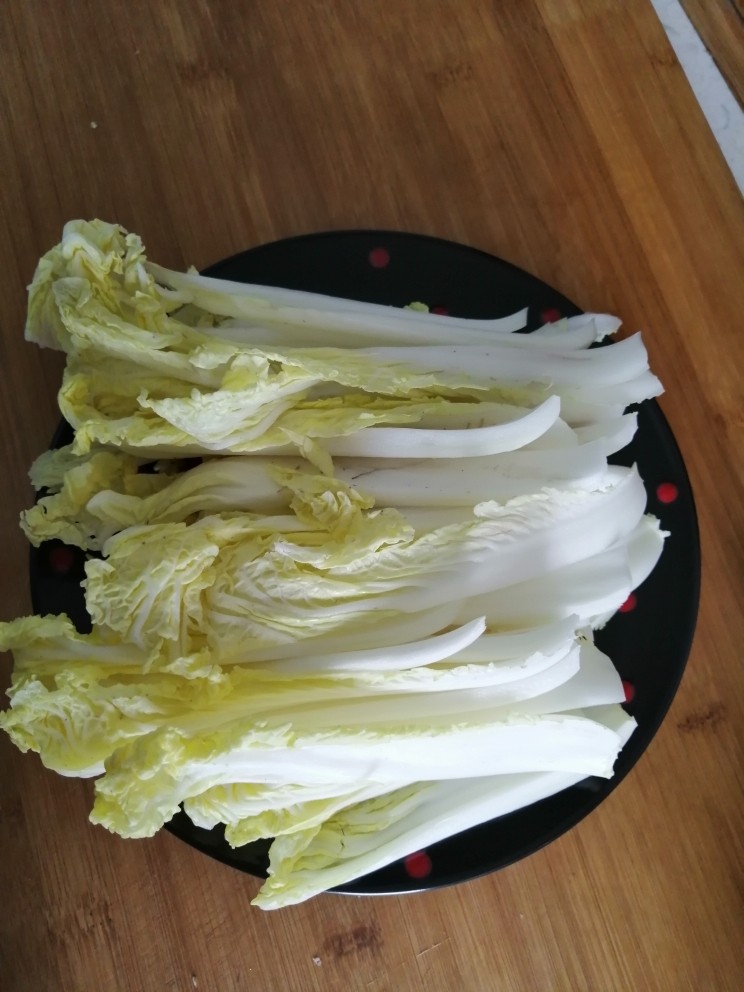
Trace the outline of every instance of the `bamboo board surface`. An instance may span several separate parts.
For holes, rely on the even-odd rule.
[[[681,4],[740,104],[744,105],[744,3],[740,0],[681,0]]]

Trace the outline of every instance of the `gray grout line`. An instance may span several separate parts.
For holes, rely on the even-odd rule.
[[[653,5],[715,137],[740,189],[744,194],[744,111],[731,91],[694,27],[678,0],[651,0]]]

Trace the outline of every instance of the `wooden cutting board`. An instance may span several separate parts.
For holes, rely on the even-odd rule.
[[[32,499],[24,472],[52,435],[61,362],[23,342],[25,288],[39,255],[57,241],[67,218],[102,216],[143,234],[152,256],[165,264],[203,266],[244,247],[291,234],[330,228],[381,227],[435,234],[475,245],[528,269],[587,308],[619,313],[628,329],[644,329],[653,365],[667,386],[661,403],[684,451],[697,498],[704,551],[704,580],[698,632],[683,685],[657,739],[627,780],[591,818],[546,849],[509,869],[457,888],[404,898],[357,899],[329,896],[271,915],[249,907],[259,883],[208,860],[166,833],[150,841],[125,842],[87,824],[90,787],[59,778],[1,740],[0,842],[4,905],[0,925],[0,987],[7,992],[120,992],[284,990],[547,990],[599,992],[733,990],[744,985],[742,942],[742,728],[744,724],[742,644],[744,210],[738,193],[648,0],[462,0],[457,4],[428,0],[159,1],[5,0],[0,25],[0,223],[2,471],[0,613],[5,619],[28,612],[26,545],[17,527],[18,512]]]
[[[681,0],[681,4],[694,26],[723,76],[740,103],[744,107],[744,3],[740,0]]]

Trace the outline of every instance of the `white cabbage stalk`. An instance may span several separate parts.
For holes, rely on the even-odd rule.
[[[322,825],[279,835],[271,845],[269,877],[251,903],[264,910],[274,910],[297,904],[335,887],[343,885],[469,829],[545,799],[580,782],[585,775],[554,771],[441,781],[405,787],[383,795],[378,801],[368,800],[339,811]]]
[[[328,783],[318,786],[258,786],[239,783],[227,786],[216,786],[184,802],[184,809],[195,824],[205,829],[211,829],[219,824],[225,824],[225,840],[234,848],[258,839],[296,832],[322,823],[336,812],[352,804],[374,798],[390,791],[388,784],[360,783],[352,786]]]
[[[619,416],[628,405],[656,397],[662,394],[663,388],[657,377],[649,371],[644,371],[633,377],[622,381],[608,383],[602,386],[593,382],[584,385],[567,387],[561,391],[562,400],[586,407],[601,405],[616,411],[614,416]]]
[[[614,421],[623,416],[627,404],[614,402],[603,402],[603,393],[583,393],[579,395],[577,390],[564,390],[561,397],[561,418],[574,429]],[[641,402],[641,396],[632,402]]]
[[[230,655],[239,650],[249,633],[260,638],[283,640],[291,629],[293,639],[304,636],[309,616],[317,633],[340,633],[344,626],[357,624],[369,612],[384,616],[385,611],[414,613],[450,603],[454,594],[458,600],[479,596],[542,576],[606,550],[631,533],[641,519],[645,505],[645,490],[635,470],[612,468],[608,470],[609,486],[599,493],[558,492],[520,498],[504,505],[480,504],[472,521],[434,530],[409,544],[394,544],[354,563],[328,567],[309,573],[293,564],[316,556],[286,541],[274,544],[275,556],[244,559],[239,545],[225,557],[204,594],[204,618],[212,646]],[[133,620],[125,600],[115,600],[116,573],[92,575],[88,565],[88,599],[92,593],[108,625],[123,630],[129,628]],[[487,608],[464,615],[463,621],[484,614],[492,625]],[[148,600],[156,604],[160,593],[153,587]]]
[[[460,458],[492,455],[517,449],[541,437],[558,418],[560,411],[560,399],[554,395],[543,402],[539,407],[512,421],[491,426],[445,429],[368,427],[345,437],[331,438],[325,441],[325,448],[333,456],[359,456],[379,458]]]
[[[454,589],[458,601],[532,579],[602,552],[631,533],[643,515],[646,493],[635,469],[608,468],[606,488],[595,492],[547,490],[503,504],[487,503],[476,505],[471,518],[416,537],[404,514],[391,509],[367,515],[349,505],[324,538],[324,523],[286,518],[205,518],[192,525],[168,524],[126,529],[104,545],[105,562],[87,562],[86,600],[93,620],[142,646],[182,637],[189,624],[201,626],[212,649],[228,656],[240,651],[254,636],[259,641],[295,640],[313,633],[340,633],[372,611],[379,618],[401,612],[415,613],[452,602]],[[341,492],[343,509],[349,496]]]
[[[452,603],[419,612],[394,614],[386,619],[384,625],[377,622],[374,615],[368,616],[369,623],[362,622],[340,634],[325,635],[311,632],[308,637],[267,646],[254,647],[245,644],[230,657],[230,664],[264,664],[285,659],[303,658],[307,655],[323,651],[329,654],[367,649],[372,639],[378,649],[409,643],[444,631],[453,624],[461,606],[459,602]],[[474,618],[472,614],[467,620],[463,620],[458,627]]]
[[[591,389],[625,382],[645,374],[652,375],[648,370],[648,356],[640,334],[635,334],[606,348],[561,352],[554,354],[547,350],[516,349],[496,343],[484,346],[454,344],[447,346],[439,345],[423,348],[401,346],[359,350],[356,355],[371,358],[382,366],[404,366],[421,371],[444,370],[468,374],[478,381],[489,375],[496,380],[527,382],[545,379],[555,385],[570,386],[586,386]]]
[[[330,888],[342,885],[453,835],[546,798],[579,782],[584,777],[568,772],[543,772],[430,783],[404,788],[375,803],[370,801],[351,806],[328,820],[323,826],[278,837],[272,845],[269,878],[252,903],[264,909],[274,909],[300,902]],[[635,727],[635,721],[618,706],[602,706],[586,714],[615,734],[620,745],[626,742]],[[373,822],[377,829],[369,830]]]
[[[505,667],[502,663],[479,666],[451,666],[442,673],[410,671],[410,685],[406,687],[407,677],[393,678],[386,683],[384,696],[330,700],[324,703],[311,702],[293,709],[293,714],[278,709],[264,711],[264,718],[274,723],[292,718],[304,727],[336,726],[340,724],[367,726],[404,719],[411,725],[425,724],[431,726],[434,721],[466,719],[474,713],[488,714],[490,718],[497,719],[501,708],[503,720],[513,713],[541,715],[624,701],[622,683],[609,658],[587,641],[547,657],[538,655],[530,671],[531,658],[524,661],[523,678],[504,681],[498,679],[499,670]],[[432,674],[435,680],[432,684],[416,676]]]
[[[621,326],[621,320],[613,315],[586,313],[576,316],[562,319],[542,326],[528,335],[506,335],[498,342],[514,343],[522,339],[531,340],[534,347],[562,350],[571,350],[587,348],[595,342],[599,342],[618,331]]]
[[[259,678],[254,685],[254,693],[269,687],[270,682],[282,687],[285,696],[293,688],[293,702],[314,702],[323,695],[312,696],[317,679],[323,679],[322,694],[334,686],[333,698],[398,693],[442,692],[460,688],[476,688],[480,686],[503,686],[509,683],[523,683],[526,687],[530,680],[566,659],[576,645],[575,624],[570,620],[529,630],[483,635],[468,647],[451,656],[449,661],[406,669],[382,671],[369,668],[361,670],[329,672],[323,663],[332,655],[301,655],[301,645],[297,653],[300,659],[312,658],[312,664],[295,673],[290,670],[296,659],[258,659],[246,669]],[[327,641],[320,638],[309,640],[307,647],[317,649]],[[294,674],[308,681],[305,689],[302,683],[289,681]],[[401,645],[399,650],[405,653],[407,645]],[[521,686],[515,686],[514,692],[522,692]],[[294,686],[304,695],[294,693]]]
[[[85,548],[100,549],[109,537],[128,526],[185,520],[195,514],[211,514],[238,510],[259,513],[273,513],[286,509],[292,496],[280,479],[288,471],[316,472],[315,468],[303,458],[238,457],[209,459],[184,473],[137,474],[144,460],[120,453],[98,452],[73,457],[68,448],[59,450],[57,460],[41,457],[32,472],[36,482],[52,491],[22,515],[22,527],[35,546],[54,537]],[[606,454],[627,444],[635,430],[635,415],[630,416],[566,434],[561,430],[553,442],[549,437],[553,428],[536,441],[513,452],[449,461],[441,459],[336,459],[334,475],[346,484],[356,486],[382,507],[470,506],[489,499],[501,502],[545,488],[600,489],[605,477]],[[551,447],[540,449],[535,446],[550,441]],[[568,443],[568,447],[552,447],[560,442]],[[575,443],[578,432],[582,443]]]
[[[394,460],[339,459],[334,463],[336,476],[373,497],[378,506],[415,507],[440,506],[471,506],[489,500],[504,501],[545,488],[568,488],[591,489],[600,488],[606,475],[606,461],[600,441],[572,448],[532,453],[523,449],[475,459],[458,459],[452,462],[438,460],[410,460],[398,465]]]
[[[500,705],[547,691],[575,674],[579,663],[576,640],[571,639],[560,646],[524,655],[517,655],[510,659],[490,659],[476,663],[462,660],[459,656],[447,663],[415,668],[382,675],[376,672],[356,672],[352,679],[341,675],[331,676],[335,681],[342,682],[350,691],[348,695],[365,693],[370,696],[396,694],[444,693],[449,700],[453,700],[452,691],[486,689],[484,700],[488,697],[489,705]]]
[[[642,518],[626,538],[606,550],[553,572],[488,593],[480,593],[461,602],[457,616],[459,623],[473,616],[484,615],[490,628],[505,624],[541,624],[574,616],[579,617],[578,626],[602,627],[626,600],[632,590],[648,577],[661,555],[666,532],[661,531],[655,518],[648,516]]]
[[[334,462],[335,477],[369,495],[379,507],[471,506],[489,499],[503,501],[546,488],[592,489],[601,486],[606,473],[605,442],[599,440],[567,449],[530,452],[526,449],[471,459],[463,458],[451,463],[444,460],[339,459]],[[91,496],[81,509],[106,526],[105,535],[128,526],[185,520],[195,513],[210,514],[239,510],[256,513],[275,513],[287,508],[292,495],[277,478],[275,470],[315,472],[314,467],[302,459],[235,456],[209,460],[185,472],[162,480],[167,484],[157,492],[142,497],[105,488]],[[27,534],[34,541],[34,521],[43,513],[48,522],[52,497],[43,498],[39,510],[26,512]],[[54,536],[44,532],[42,540]]]
[[[508,453],[513,457],[521,456],[521,452],[542,451],[540,452],[576,447],[579,443],[575,430],[560,416],[548,430],[535,440],[527,443],[518,452]]]
[[[548,653],[573,640],[581,625],[578,616],[570,616],[562,620],[542,625],[497,631],[487,631],[471,644],[452,657],[452,661],[483,662],[491,662],[519,658],[525,659],[537,652]]]
[[[335,727],[341,723],[368,727],[400,721],[412,726],[434,726],[444,720],[452,723],[469,719],[478,713],[491,719],[508,719],[517,704],[544,695],[549,699],[552,691],[577,676],[580,670],[580,647],[576,645],[555,659],[541,671],[510,682],[490,684],[489,675],[500,666],[458,666],[433,673],[434,677],[446,684],[433,688],[418,677],[432,673],[416,669],[410,670],[411,691],[407,692],[392,691],[365,698],[330,700],[324,703],[305,706],[292,712],[295,722],[305,727]],[[291,715],[280,709],[265,712],[264,718],[272,722],[280,722]],[[406,681],[405,676],[392,680],[392,690]],[[560,712],[548,705],[541,713]],[[602,703],[619,701],[614,697],[599,699]],[[575,708],[583,704],[576,702],[573,707],[564,705],[562,709]],[[532,711],[520,705],[518,713]]]
[[[591,425],[574,427],[574,432],[581,447],[598,444],[605,456],[613,454],[625,447],[633,440],[637,427],[637,414],[629,413],[612,420],[603,421]]]
[[[459,653],[477,640],[485,630],[485,618],[478,618],[449,632],[436,635],[426,639],[388,647],[376,647],[354,652],[335,654],[328,653],[318,656],[295,657],[272,665],[272,671],[299,674],[306,672],[323,673],[339,672],[398,671],[434,664]]]
[[[410,324],[404,331],[391,335],[389,329],[377,331],[372,327],[363,330],[355,327],[352,333],[343,328],[332,329],[325,326],[305,326],[272,321],[265,324],[258,322],[247,324],[235,318],[224,320],[214,327],[199,328],[216,338],[253,346],[301,347],[307,345],[322,347],[360,348],[403,343],[429,343],[421,340],[419,329],[412,337]],[[454,334],[460,344],[493,344],[494,335],[498,333],[498,343],[529,350],[542,349],[557,351],[584,349],[616,332],[622,324],[618,318],[603,314],[584,314],[575,317],[565,318],[537,329],[528,335],[505,332],[497,327],[485,334],[466,325],[472,322],[447,318],[448,335],[443,343],[451,343]],[[178,318],[184,320],[183,311],[178,311]],[[524,319],[520,311],[519,320]]]
[[[419,729],[407,724],[380,724],[372,728],[339,727],[314,731],[239,722],[201,740],[166,728],[123,745],[108,759],[106,776],[97,780],[92,820],[126,837],[152,836],[177,810],[180,803],[214,785],[230,784],[249,774],[252,782],[309,784],[327,781],[354,784],[364,780],[397,787],[398,783],[514,774],[532,771],[567,771],[610,778],[620,744],[618,735],[592,720],[571,715],[524,716],[517,714],[495,723],[486,715],[453,725],[444,720]]]
[[[344,330],[348,338],[358,332],[386,338],[391,341],[409,340],[427,345],[436,340],[449,341],[454,328],[462,333],[487,341],[495,333],[508,333],[525,328],[528,310],[524,309],[508,317],[485,320],[449,318],[444,322],[439,316],[416,310],[347,300],[294,290],[232,282],[199,275],[195,272],[183,273],[171,271],[153,263],[147,263],[148,272],[161,284],[175,291],[180,302],[194,304],[204,310],[225,317],[248,319],[262,326],[278,325],[313,330]]]
[[[639,334],[593,349],[621,325],[617,318],[598,313],[563,319],[523,336],[528,311],[492,320],[462,319],[275,288],[237,284],[165,269],[147,261],[141,239],[113,224],[77,221],[66,225],[61,242],[41,259],[29,291],[27,339],[67,353],[59,406],[76,432],[73,444],[34,463],[31,481],[48,492],[21,521],[33,544],[55,539],[103,554],[88,556],[84,587],[93,633],[81,636],[64,617],[30,617],[0,625],[0,647],[16,654],[9,703],[0,723],[16,745],[62,775],[97,778],[92,820],[125,837],[151,837],[181,806],[202,829],[224,824],[229,845],[272,837],[269,878],[254,902],[266,909],[295,903],[595,775],[608,778],[635,724],[618,705],[625,698],[619,674],[591,638],[653,570],[667,536],[646,510],[646,493],[637,471],[606,464],[635,434],[637,417],[624,409],[662,392]],[[206,456],[196,469],[165,461],[146,471],[146,459]]]

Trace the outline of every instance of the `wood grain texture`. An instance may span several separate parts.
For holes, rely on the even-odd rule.
[[[744,107],[744,0],[681,0],[681,4],[740,104]]]
[[[742,824],[744,488],[743,341],[744,208],[735,186],[648,0],[490,0],[376,0],[128,2],[121,0],[5,0],[0,25],[0,216],[2,472],[0,610],[4,619],[28,612],[26,548],[16,518],[31,496],[24,472],[52,435],[59,357],[23,344],[25,289],[39,255],[58,240],[64,220],[99,215],[138,231],[162,264],[203,266],[250,245],[292,234],[329,228],[386,227],[434,234],[476,245],[530,270],[587,308],[618,312],[628,329],[644,328],[653,364],[668,389],[661,402],[685,454],[698,504],[704,553],[704,581],[698,631],[685,679],[659,735],[629,778],[589,820],[540,853],[502,872],[454,889],[403,898],[355,899],[330,896],[272,915],[249,908],[258,883],[199,855],[169,835],[127,843],[87,824],[91,787],[55,776],[1,739],[0,850],[3,861],[0,985],[5,992],[228,992],[290,990],[589,992],[736,990],[743,984]]]

